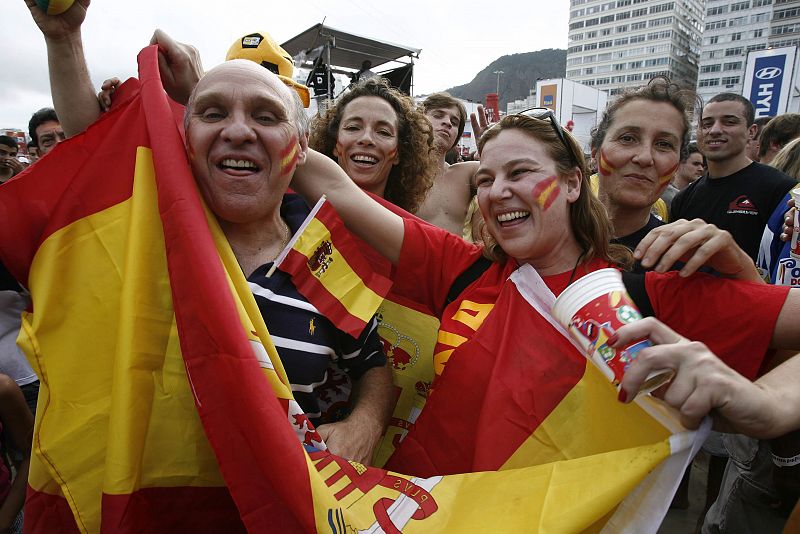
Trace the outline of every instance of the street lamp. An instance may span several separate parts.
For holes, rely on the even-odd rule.
[[[503,73],[504,75],[504,71],[500,70],[493,71],[493,73],[497,76],[496,87],[496,92],[498,95],[498,99],[499,97],[499,92],[500,78]]]

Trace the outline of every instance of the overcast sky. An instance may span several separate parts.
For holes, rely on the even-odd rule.
[[[136,53],[148,43],[155,28],[160,27],[176,39],[195,45],[199,50],[206,70],[223,61],[227,49],[236,38],[255,31],[268,31],[280,44],[325,19],[325,24],[341,30],[422,50],[415,68],[415,94],[422,94],[469,82],[482,68],[501,55],[534,51],[546,48],[567,48],[569,0],[550,1],[545,10],[541,4],[520,0],[465,0],[458,2],[435,0],[376,1],[372,0],[305,0],[297,1],[223,0],[219,2],[203,0],[93,0],[83,27],[84,43],[91,75],[96,87],[105,79],[115,75],[125,79],[136,74]],[[51,105],[44,41],[23,0],[3,0],[2,29],[5,52],[0,55],[2,90],[0,101],[0,127],[19,127],[27,131],[27,123],[34,110]]]

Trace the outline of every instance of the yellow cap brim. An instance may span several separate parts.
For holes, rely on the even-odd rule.
[[[281,75],[277,76],[288,86],[296,91],[299,95],[304,107],[308,108],[310,104],[310,93],[308,88],[304,85],[298,83],[291,78]]]

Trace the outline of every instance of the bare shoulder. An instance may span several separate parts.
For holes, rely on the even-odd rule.
[[[477,170],[479,163],[471,161],[469,162],[463,162],[454,164],[448,167],[441,179],[443,183],[446,183],[448,188],[469,191],[470,182]]]
[[[462,162],[451,165],[444,174],[448,180],[462,179],[466,178],[467,182],[476,172],[479,166],[479,162],[473,161],[466,162]]]

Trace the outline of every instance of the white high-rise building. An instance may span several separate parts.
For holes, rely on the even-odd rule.
[[[703,0],[571,0],[566,78],[615,94],[629,87],[640,86],[656,75],[665,75],[682,87],[694,88],[697,80],[704,4]]]
[[[777,48],[800,45],[800,0],[776,0],[773,5],[773,10],[770,25],[770,30],[768,46],[772,48]]]
[[[800,0],[707,0],[705,26],[698,83],[698,94],[705,100],[721,92],[742,93],[748,53],[752,51],[800,45]]]
[[[741,94],[748,52],[767,48],[772,12],[772,0],[708,0],[706,4],[705,25],[698,82],[698,95],[705,100],[721,92],[730,92]]]

